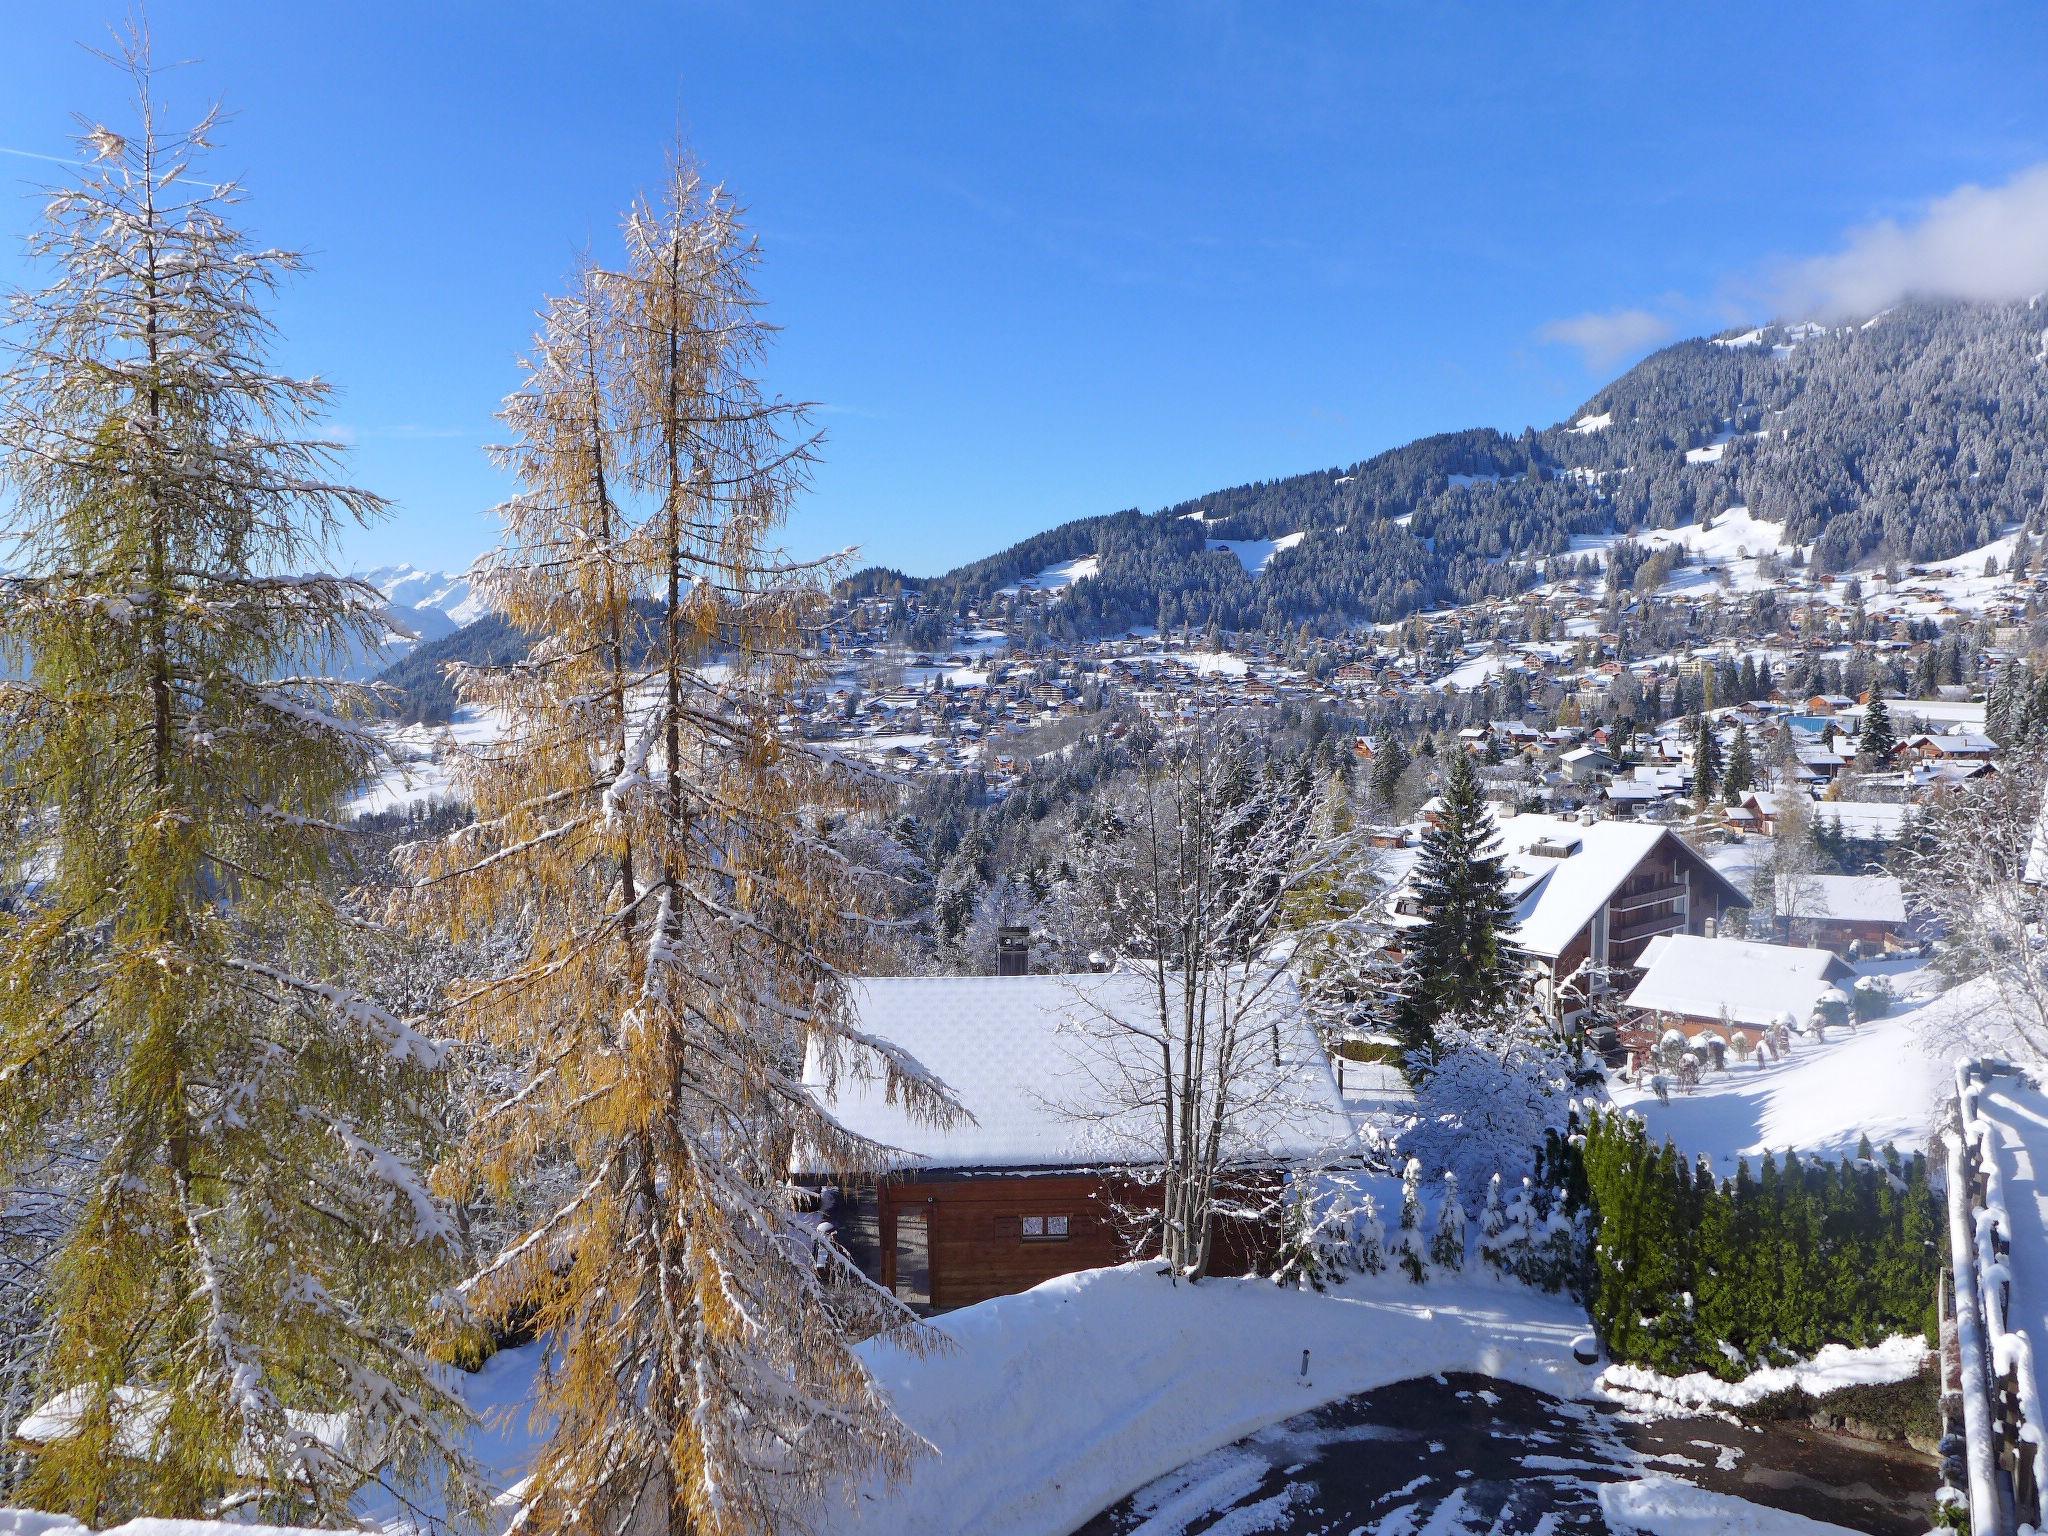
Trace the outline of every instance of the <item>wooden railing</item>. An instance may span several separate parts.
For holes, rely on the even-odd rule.
[[[1681,912],[1669,912],[1645,917],[1629,923],[1610,922],[1608,940],[1611,946],[1627,944],[1648,936],[1681,930],[1685,925],[1685,914]]]
[[[1944,1332],[1944,1411],[1961,1419],[1972,1532],[2008,1536],[2022,1527],[2036,1529],[2041,1519],[2040,1454],[2048,1417],[2042,1412],[2031,1346],[2027,1333],[2009,1327],[2011,1232],[1992,1126],[1978,1107],[1980,1091],[1995,1077],[2020,1075],[2008,1062],[1974,1057],[1958,1064],[1952,1126],[1942,1137],[1947,1154],[1949,1267],[1941,1297]]]
[[[1673,883],[1644,889],[1632,891],[1625,889],[1610,901],[1610,911],[1620,912],[1683,899],[1687,894],[1687,887],[1681,883]]]

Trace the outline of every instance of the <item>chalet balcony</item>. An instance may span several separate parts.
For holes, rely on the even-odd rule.
[[[1618,893],[1609,903],[1610,913],[1617,916],[1630,911],[1685,899],[1688,889],[1682,882],[1631,892]]]
[[[1686,915],[1682,910],[1660,913],[1647,913],[1632,921],[1610,920],[1608,939],[1610,946],[1621,946],[1660,934],[1683,931],[1686,925]]]

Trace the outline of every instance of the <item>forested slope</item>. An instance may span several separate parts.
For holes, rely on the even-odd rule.
[[[1569,551],[1572,536],[1678,525],[1737,504],[1784,527],[1786,541],[1814,545],[1813,562],[1826,571],[1885,556],[1909,562],[1951,557],[1988,542],[2007,526],[2048,512],[2048,304],[1904,304],[1858,325],[1775,327],[1679,343],[1653,354],[1592,397],[1569,422],[1512,436],[1484,428],[1427,437],[1352,465],[1227,488],[1147,515],[1133,510],[1069,522],[925,583],[875,568],[849,579],[852,594],[919,585],[940,613],[987,606],[1007,588],[1053,566],[1096,555],[1100,573],[1072,585],[1041,619],[1053,636],[1079,638],[1143,624],[1216,623],[1228,628],[1331,627],[1513,592],[1536,577],[1529,562]],[[1297,535],[1258,569],[1220,541],[1273,541]]]

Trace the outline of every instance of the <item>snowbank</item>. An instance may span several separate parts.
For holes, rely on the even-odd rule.
[[[904,1536],[1062,1536],[1095,1513],[1192,1459],[1321,1403],[1416,1376],[1461,1371],[1493,1376],[1566,1398],[1586,1395],[1595,1374],[1571,1355],[1586,1318],[1570,1301],[1475,1276],[1412,1286],[1394,1274],[1353,1281],[1326,1294],[1284,1290],[1265,1281],[1220,1279],[1179,1286],[1140,1263],[1077,1274],[947,1315],[936,1324],[951,1346],[918,1359],[892,1346],[869,1346],[869,1361],[905,1421],[935,1447],[899,1490],[864,1489],[854,1510],[839,1502],[823,1512],[823,1530]]]
[[[1662,1474],[1652,1474],[1638,1480],[1599,1484],[1598,1497],[1603,1515],[1615,1528],[1640,1530],[1650,1536],[1832,1536],[1848,1528],[1709,1491]]]
[[[1598,1384],[1604,1393],[1632,1410],[1677,1412],[1748,1407],[1774,1394],[1798,1388],[1814,1398],[1851,1386],[1888,1384],[1913,1378],[1932,1355],[1918,1336],[1897,1335],[1870,1349],[1827,1344],[1811,1360],[1790,1366],[1763,1368],[1740,1380],[1728,1383],[1703,1372],[1673,1378],[1639,1367],[1614,1363],[1601,1372]]]

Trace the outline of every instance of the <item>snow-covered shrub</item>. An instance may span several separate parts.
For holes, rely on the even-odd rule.
[[[1353,1227],[1353,1253],[1355,1266],[1361,1274],[1378,1275],[1386,1269],[1386,1233],[1375,1198],[1368,1193],[1363,1198],[1360,1210]]]
[[[1825,1039],[1826,1028],[1846,1026],[1850,1018],[1850,1000],[1847,994],[1835,987],[1830,987],[1821,994],[1814,1007],[1808,1025],[1816,1039]]]
[[[1586,1221],[1567,1215],[1554,1191],[1541,1189],[1525,1178],[1501,1208],[1500,1232],[1490,1240],[1484,1233],[1489,1218],[1482,1213],[1481,1257],[1501,1275],[1550,1292],[1575,1289],[1583,1271],[1589,1235]]]
[[[1886,977],[1866,976],[1856,982],[1852,993],[1854,1019],[1858,1024],[1888,1016],[1894,1001],[1893,989]]]
[[[1688,1051],[1678,1062],[1675,1073],[1676,1082],[1682,1092],[1689,1094],[1697,1090],[1701,1079],[1701,1067],[1697,1054]]]
[[[1482,1188],[1496,1172],[1511,1180],[1530,1173],[1546,1132],[1565,1124],[1577,1060],[1548,1023],[1516,1011],[1504,1010],[1488,1014],[1451,1016],[1437,1024],[1437,1050],[1412,1060],[1411,1073],[1417,1084],[1418,1119],[1402,1137],[1401,1148],[1429,1168],[1453,1171],[1465,1188]]]
[[[1553,1202],[1548,1210],[1536,1218],[1527,1257],[1516,1276],[1526,1283],[1548,1292],[1579,1291],[1591,1242],[1590,1224],[1583,1214],[1577,1217],[1566,1214],[1560,1205]]]
[[[1394,1238],[1394,1246],[1401,1267],[1412,1283],[1420,1284],[1426,1281],[1425,1245],[1421,1232],[1421,1200],[1420,1189],[1422,1170],[1419,1160],[1411,1157],[1404,1168],[1400,1227]]]
[[[1301,1186],[1288,1204],[1271,1276],[1276,1283],[1321,1291],[1353,1274],[1378,1275],[1387,1265],[1387,1234],[1373,1195],[1360,1191],[1353,1180],[1340,1174],[1325,1175],[1314,1187]]]
[[[1446,1170],[1443,1181],[1441,1202],[1430,1248],[1430,1260],[1437,1267],[1455,1272],[1463,1270],[1467,1245],[1467,1218],[1459,1195],[1455,1173]]]
[[[1789,1055],[1791,1034],[1796,1025],[1796,1019],[1788,1009],[1779,1015],[1773,1022],[1768,1033],[1767,1040],[1772,1059],[1781,1062]]]
[[[1497,1172],[1489,1182],[1479,1221],[1479,1253],[1482,1261],[1498,1273],[1504,1271],[1509,1229],[1508,1213],[1502,1198],[1502,1180]]]
[[[1348,1208],[1332,1193],[1318,1200],[1306,1186],[1298,1187],[1287,1208],[1282,1238],[1272,1275],[1275,1284],[1322,1291],[1330,1284],[1341,1284],[1354,1265]]]

